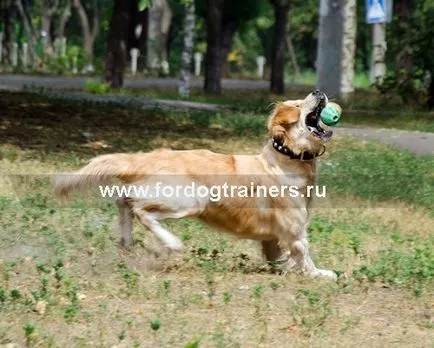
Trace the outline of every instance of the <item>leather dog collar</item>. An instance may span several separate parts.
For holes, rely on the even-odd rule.
[[[273,138],[272,141],[273,148],[280,153],[292,159],[297,160],[307,161],[308,160],[312,160],[324,154],[326,150],[325,146],[323,144],[323,149],[321,152],[317,153],[313,153],[306,151],[299,154],[296,154],[289,148],[283,143],[283,141],[276,139]]]

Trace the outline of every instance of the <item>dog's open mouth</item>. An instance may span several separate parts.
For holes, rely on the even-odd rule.
[[[309,131],[316,136],[323,140],[327,140],[330,139],[333,134],[332,130],[325,129],[321,127],[322,122],[320,122],[320,115],[326,104],[325,105],[325,100],[321,100],[316,108],[306,116],[305,123],[306,126]]]

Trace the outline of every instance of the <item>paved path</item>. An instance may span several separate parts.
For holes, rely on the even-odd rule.
[[[15,75],[0,75],[0,89],[19,90],[26,88],[41,88],[65,90],[65,89],[84,90],[86,80],[92,79],[91,77],[70,77]],[[124,87],[135,89],[158,88],[177,89],[179,79],[173,78],[137,78],[135,79],[125,79]],[[264,80],[251,80],[229,79],[222,79],[222,89],[269,90],[269,82]],[[194,88],[203,88],[203,79],[193,78],[190,85]],[[307,85],[295,84],[288,84],[288,87],[301,87]],[[98,77],[92,78],[98,81]]]
[[[386,144],[395,146],[399,148],[404,149],[419,155],[434,154],[434,133],[421,132],[379,128],[342,127],[338,127],[336,130],[336,134],[347,135],[360,139],[372,140],[376,140]]]

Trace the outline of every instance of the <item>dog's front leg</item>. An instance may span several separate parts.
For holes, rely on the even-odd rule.
[[[306,274],[315,277],[319,276],[333,279],[337,279],[336,274],[332,271],[328,270],[318,269],[314,264],[310,256],[308,240],[304,230],[301,235],[298,239],[292,241],[289,245],[290,250],[291,254],[288,260],[284,266],[284,269],[298,272]]]

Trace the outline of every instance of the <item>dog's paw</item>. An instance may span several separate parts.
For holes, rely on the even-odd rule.
[[[336,281],[338,279],[337,274],[333,271],[329,270],[317,269],[310,274],[314,277],[321,277]]]
[[[182,251],[184,248],[183,242],[178,238],[176,238],[174,237],[164,243],[166,247],[172,251]]]

